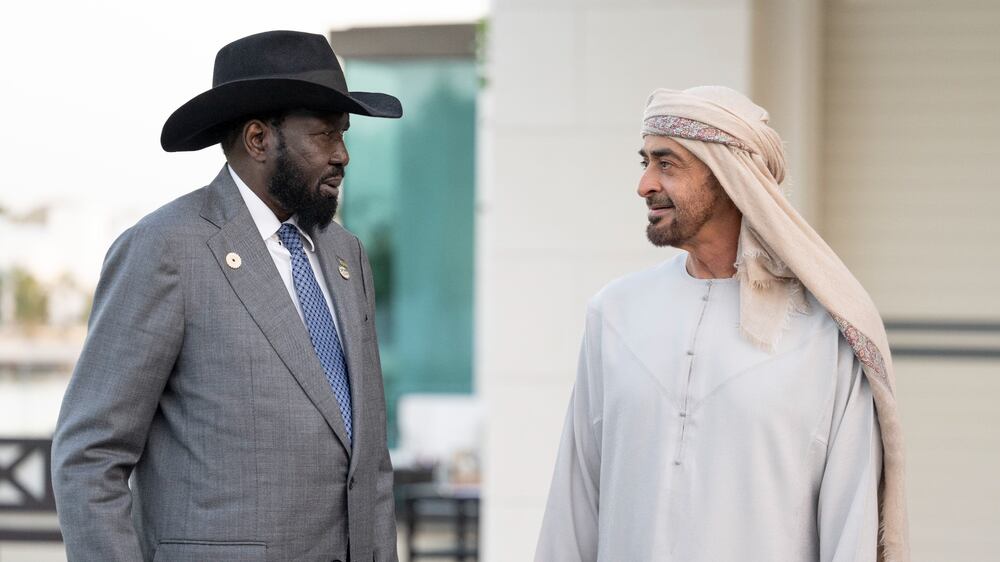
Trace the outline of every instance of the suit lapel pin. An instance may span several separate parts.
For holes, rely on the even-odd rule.
[[[339,272],[342,277],[346,280],[350,280],[350,273],[348,269],[347,263],[345,260],[338,258],[339,266]]]
[[[229,267],[233,269],[237,269],[241,266],[242,262],[241,257],[236,252],[231,252],[226,255],[226,262]]]

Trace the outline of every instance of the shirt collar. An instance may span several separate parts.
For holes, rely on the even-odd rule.
[[[229,171],[241,195],[262,238],[266,240],[276,235],[282,224],[267,205],[252,191],[231,167],[227,165]],[[299,227],[296,217],[294,216],[285,221],[297,228],[305,242],[306,249],[311,252],[315,251],[314,244],[310,236]]]

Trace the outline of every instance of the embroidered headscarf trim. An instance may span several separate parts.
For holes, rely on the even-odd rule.
[[[660,116],[653,116],[645,119],[643,127],[643,134],[649,134],[676,137],[705,142],[718,143],[749,152],[753,152],[750,147],[735,137],[724,131],[701,122],[672,115],[664,115]]]

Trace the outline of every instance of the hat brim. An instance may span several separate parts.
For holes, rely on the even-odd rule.
[[[270,112],[299,109],[314,111],[341,112],[374,117],[397,118],[403,116],[400,100],[388,94],[368,92],[350,92],[346,94],[330,87],[306,80],[287,78],[267,78],[235,81],[226,83],[200,94],[177,109],[165,122],[161,135],[161,147],[168,152],[199,150],[220,142],[231,125],[239,119]]]

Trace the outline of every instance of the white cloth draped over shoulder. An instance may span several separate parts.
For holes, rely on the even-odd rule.
[[[699,280],[688,275],[683,254],[655,268],[612,283],[590,302],[577,379],[567,417],[535,562],[707,562],[737,560],[772,561],[875,562],[878,525],[877,493],[881,462],[881,440],[870,387],[853,352],[829,314],[807,293],[805,312],[791,317],[788,332],[770,353],[748,342],[739,332],[739,280]]]

